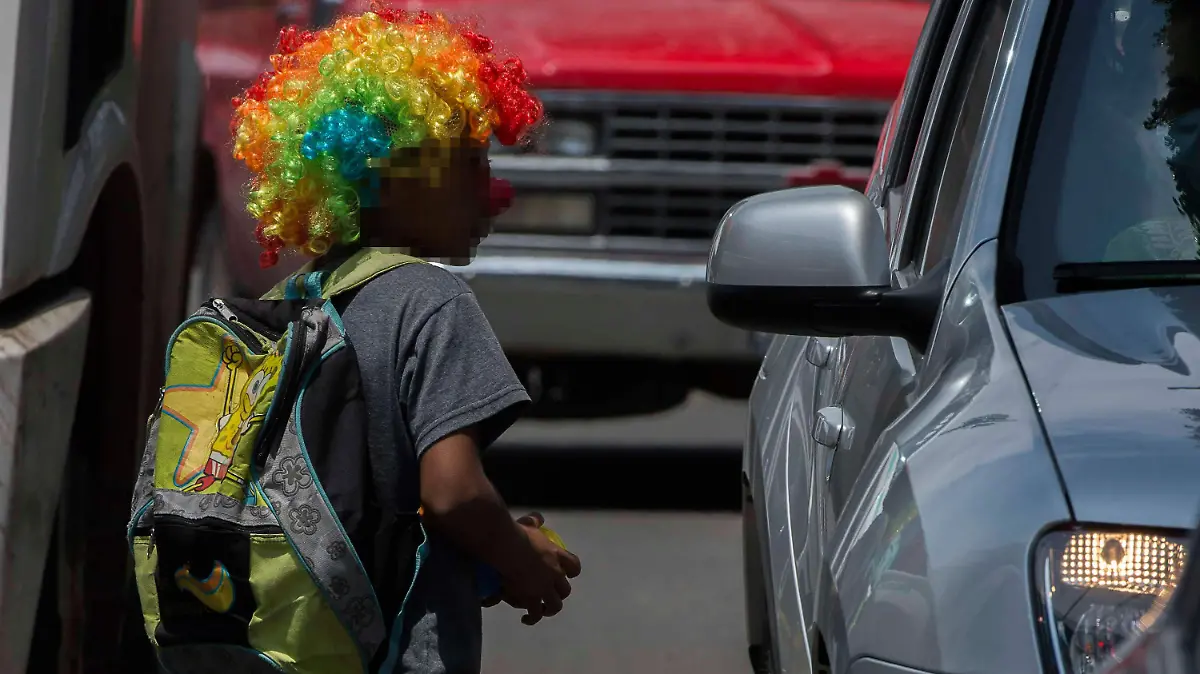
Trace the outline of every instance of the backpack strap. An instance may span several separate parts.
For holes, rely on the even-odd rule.
[[[261,297],[266,300],[328,299],[359,287],[379,275],[405,264],[424,262],[419,259],[400,252],[382,248],[363,248],[352,255],[332,271],[316,269],[313,263],[307,264]]]

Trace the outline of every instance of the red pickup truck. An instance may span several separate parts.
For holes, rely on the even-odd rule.
[[[523,59],[551,120],[529,148],[494,148],[493,171],[515,184],[517,197],[471,265],[455,269],[470,281],[509,356],[539,404],[534,412],[544,416],[604,416],[648,412],[671,407],[695,387],[730,396],[747,395],[760,355],[752,335],[721,325],[708,313],[702,288],[711,235],[725,210],[744,197],[789,186],[831,183],[864,186],[889,106],[898,93],[929,3],[907,0],[440,0],[396,3],[396,7],[437,9],[479,19],[482,31]],[[258,267],[252,223],[244,212],[241,187],[247,175],[228,155],[229,99],[264,67],[280,20],[320,25],[337,12],[364,10],[367,0],[288,2],[207,0],[197,56],[210,86],[204,137],[214,159],[211,241],[224,241],[196,264],[200,285],[228,282],[241,292],[258,292],[300,263],[299,259],[263,273]]]

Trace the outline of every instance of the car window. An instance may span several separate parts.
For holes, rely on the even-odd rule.
[[[893,103],[887,123],[882,133],[870,184],[866,193],[872,202],[884,209],[886,235],[890,260],[897,261],[900,250],[900,200],[908,177],[922,122],[934,83],[959,11],[961,0],[934,0],[927,15],[899,96]]]
[[[968,171],[980,134],[986,101],[1000,51],[1009,10],[1010,3],[988,3],[979,31],[971,41],[976,51],[968,57],[960,83],[962,94],[960,101],[951,110],[958,109],[954,124],[943,127],[946,136],[937,145],[947,148],[940,167],[935,164],[935,170],[940,168],[941,176],[929,199],[934,205],[927,224],[926,239],[920,265],[921,273],[925,272],[944,260],[951,251],[961,220],[962,207],[967,190]]]
[[[1070,291],[1080,283],[1102,284],[1105,273],[1123,277],[1106,279],[1136,285],[1149,279],[1161,284],[1180,271],[1190,275],[1200,273],[1200,82],[1200,4],[1195,0],[1107,0],[1069,4],[1057,43],[1048,47],[1044,79],[1028,153],[1025,183],[1017,217],[1006,221],[1006,241],[1014,235],[1024,298]]]
[[[875,205],[886,205],[886,188],[884,184],[887,179],[885,168],[895,143],[898,125],[900,100],[896,99],[891,106],[880,135],[871,172],[871,178],[866,190],[867,195]],[[896,236],[895,219],[887,218],[884,224],[886,237],[889,251],[893,248]]]
[[[913,154],[917,145],[920,126],[930,99],[931,92],[961,5],[961,0],[935,0],[932,4],[912,59],[895,111],[894,130],[889,131],[895,138],[889,149],[889,155],[885,161],[885,189],[892,189],[902,185],[907,181]]]
[[[963,37],[966,51],[955,66],[946,106],[942,108],[948,116],[943,124],[932,118],[931,143],[927,147],[928,157],[923,168],[926,178],[913,184],[921,196],[910,201],[913,205],[907,220],[914,229],[908,260],[917,262],[918,273],[923,273],[938,265],[951,253],[961,220],[962,206],[969,188],[968,171],[980,134],[987,97],[998,58],[1011,5],[1010,1],[982,3],[981,16],[974,17],[975,29]]]

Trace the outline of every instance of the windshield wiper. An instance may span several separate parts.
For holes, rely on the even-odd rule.
[[[1064,294],[1103,290],[1189,285],[1200,285],[1200,260],[1180,261],[1095,262],[1089,263],[1061,263],[1053,269],[1053,277],[1057,284],[1057,291]]]

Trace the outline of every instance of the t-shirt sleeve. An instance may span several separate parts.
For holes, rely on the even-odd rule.
[[[487,447],[514,423],[530,399],[508,361],[486,318],[472,293],[465,292],[448,301],[430,315],[418,333],[400,374],[400,399],[418,457],[436,442],[456,432],[475,426],[478,430],[481,449]]]

